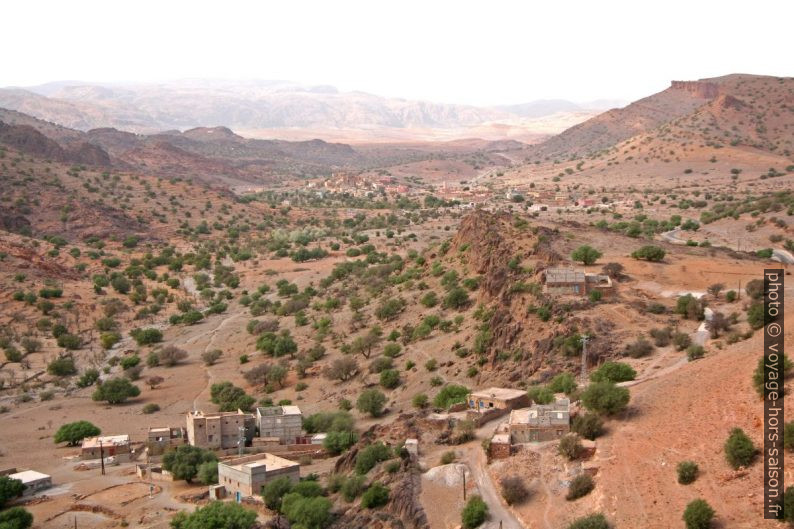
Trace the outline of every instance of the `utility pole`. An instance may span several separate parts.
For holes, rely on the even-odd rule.
[[[590,337],[587,335],[583,335],[581,338],[582,346],[581,369],[581,381],[582,385],[586,385],[587,357],[587,343]]]
[[[463,486],[463,500],[466,501],[466,483],[465,470],[465,466],[463,469],[462,467]]]
[[[101,474],[101,475],[105,475],[104,455],[103,446],[101,439],[99,440],[100,454]]]
[[[741,280],[739,280],[739,284],[737,292],[737,300],[741,299]]]

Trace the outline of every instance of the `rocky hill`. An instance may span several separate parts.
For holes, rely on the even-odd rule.
[[[785,145],[791,147],[791,131],[794,102],[794,79],[735,74],[717,78],[694,81],[672,81],[670,87],[663,91],[632,103],[625,107],[608,111],[575,126],[531,149],[529,159],[538,160],[588,156],[607,149],[632,137],[644,135],[657,135],[668,132],[673,128],[679,129],[691,139],[720,137],[719,141],[741,143],[772,150]]]

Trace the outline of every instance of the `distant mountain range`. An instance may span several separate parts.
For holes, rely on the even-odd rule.
[[[621,106],[618,101],[601,101],[582,105],[563,100],[545,100],[516,105],[488,107],[435,103],[382,97],[361,92],[341,92],[329,85],[308,86],[282,81],[257,81],[183,80],[160,84],[94,84],[75,81],[61,81],[30,87],[0,89],[0,107],[18,111],[74,129],[86,131],[95,128],[111,127],[134,132],[150,133],[173,129],[183,130],[196,127],[224,126],[236,130],[291,128],[320,129],[379,129],[428,128],[447,129],[478,126],[487,123],[574,113],[582,116],[580,120],[612,106]]]

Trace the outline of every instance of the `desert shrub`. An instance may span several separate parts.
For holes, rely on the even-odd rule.
[[[93,393],[92,398],[95,401],[105,401],[111,404],[121,404],[130,398],[137,397],[140,393],[140,389],[129,381],[127,378],[113,378],[101,383]]]
[[[654,345],[657,347],[664,347],[670,344],[672,336],[672,329],[668,327],[664,327],[662,328],[656,328],[651,330],[650,333],[651,336],[654,340]]]
[[[157,354],[160,364],[168,367],[172,367],[189,356],[187,352],[173,345],[169,345],[158,351]]]
[[[675,332],[672,338],[672,341],[677,351],[682,351],[691,345],[691,338],[688,334],[681,332]]]
[[[530,493],[522,478],[516,475],[517,476],[507,476],[502,478],[499,483],[500,485],[502,496],[508,505],[515,505],[525,502],[529,497]]]
[[[704,306],[703,301],[696,298],[689,293],[678,298],[676,304],[675,313],[680,315],[687,319],[698,320],[704,319]]]
[[[31,527],[33,522],[33,515],[24,508],[19,506],[15,506],[0,512],[0,528],[5,529],[27,529]],[[17,482],[22,483],[18,480],[12,480]]]
[[[12,346],[9,346],[4,349],[4,353],[6,358],[8,362],[12,362],[16,363],[21,361],[23,357],[22,353],[19,350]]]
[[[630,344],[626,347],[625,354],[633,358],[638,358],[649,355],[653,351],[654,347],[646,338],[640,337],[634,343]]]
[[[604,427],[602,419],[597,414],[590,412],[576,415],[571,422],[571,430],[586,439],[591,440],[595,439],[604,433]]]
[[[428,406],[429,400],[428,396],[424,393],[420,393],[413,396],[412,400],[412,404],[415,408],[422,409],[426,408]]]
[[[567,529],[609,529],[609,525],[605,517],[601,513],[597,513],[585,517],[579,518],[567,526]]]
[[[548,384],[548,388],[554,393],[564,393],[568,395],[572,394],[575,389],[576,389],[577,385],[575,378],[571,373],[560,373],[551,379]]]
[[[470,498],[464,507],[461,513],[462,529],[474,529],[482,524],[487,519],[488,513],[488,506],[480,497],[475,495]]]
[[[79,349],[82,345],[82,341],[80,337],[76,335],[70,333],[66,333],[61,335],[57,337],[57,344],[58,346],[68,350],[72,350]]]
[[[133,329],[130,334],[137,343],[139,345],[148,345],[161,342],[163,336],[161,331],[155,328],[141,328],[137,329]]]
[[[369,414],[373,417],[377,417],[382,414],[387,399],[383,393],[375,389],[367,389],[361,393],[357,400],[356,407],[360,412]]]
[[[692,461],[682,461],[677,466],[677,480],[679,484],[691,484],[697,477],[699,470],[698,465]]]
[[[206,351],[201,354],[201,357],[205,364],[205,365],[210,366],[216,363],[218,359],[220,359],[223,353],[220,349],[215,349]]]
[[[370,445],[359,451],[356,457],[355,468],[356,472],[360,475],[366,474],[380,462],[388,460],[392,457],[392,450],[383,443],[379,441]]]
[[[711,522],[715,513],[709,504],[705,500],[697,499],[688,504],[683,514],[683,519],[685,523],[686,529],[707,529],[711,526]]]
[[[752,382],[755,389],[759,396],[763,398],[765,395],[764,379],[765,361],[765,357],[761,356],[758,360],[757,366],[753,373]],[[788,378],[791,369],[794,365],[784,353],[783,358],[783,377]]]
[[[348,449],[357,442],[358,438],[354,432],[350,431],[331,431],[326,434],[326,437],[323,442],[323,447],[332,455],[340,454]]]
[[[527,393],[532,402],[536,404],[548,404],[554,401],[555,398],[552,390],[545,386],[533,386],[527,390]]]
[[[121,335],[117,332],[111,331],[101,333],[100,338],[100,343],[105,350],[110,349],[117,343],[121,340]]]
[[[352,415],[346,411],[339,411],[335,412],[319,412],[303,418],[303,427],[307,433],[330,432],[343,432],[352,431],[354,426],[355,421]]]
[[[727,461],[732,468],[737,469],[742,466],[746,467],[750,465],[756,457],[757,451],[750,438],[739,428],[733,428],[724,445],[724,450]]]
[[[89,369],[85,370],[79,379],[77,380],[76,385],[81,388],[89,387],[95,383],[99,378],[99,371],[90,367]]]
[[[626,408],[630,399],[630,394],[628,389],[616,386],[614,383],[606,382],[593,382],[581,393],[581,400],[584,406],[589,410],[604,415],[612,415],[618,413]]]
[[[154,403],[148,403],[142,408],[142,412],[145,414],[151,414],[160,411],[160,407],[158,404]]]
[[[579,436],[573,432],[565,435],[561,438],[558,446],[558,450],[560,454],[566,457],[570,460],[574,460],[581,456],[583,449]]]
[[[451,406],[458,403],[465,402],[470,390],[463,386],[450,384],[443,387],[435,397],[433,401],[434,406],[438,408],[447,409]]]
[[[589,474],[582,473],[571,480],[568,491],[566,495],[566,500],[571,501],[575,500],[588,494],[593,490],[594,486],[593,480]]]
[[[455,461],[457,457],[455,452],[453,451],[447,451],[442,454],[442,455],[440,459],[441,464],[444,465],[450,464],[454,462]]]
[[[687,349],[687,358],[691,361],[702,358],[705,354],[705,349],[700,345],[692,344]]]
[[[389,500],[389,489],[383,485],[377,482],[375,482],[366,490],[362,496],[361,504],[362,508],[368,508],[370,509],[379,507],[385,505]]]
[[[660,247],[652,245],[646,245],[632,252],[631,256],[636,259],[644,259],[644,260],[657,262],[663,260],[666,254],[666,251]]]
[[[394,369],[388,369],[381,372],[379,381],[381,386],[387,389],[394,389],[400,385],[400,375],[398,371]]]
[[[365,476],[354,475],[343,479],[339,491],[342,496],[347,502],[351,502],[363,492],[365,488],[365,484],[366,480]]]
[[[607,361],[601,365],[598,369],[591,373],[590,378],[592,382],[603,382],[603,381],[616,383],[634,380],[636,376],[636,371],[628,364],[621,362]]]
[[[77,371],[73,357],[64,356],[53,360],[47,365],[47,372],[52,375],[62,377],[75,375]]]

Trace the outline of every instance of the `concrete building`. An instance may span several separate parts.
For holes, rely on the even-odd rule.
[[[223,412],[211,414],[205,414],[201,411],[188,412],[187,417],[187,435],[189,444],[207,449],[226,449],[238,447],[241,434],[245,439],[245,444],[249,446],[255,432],[256,423],[254,415],[240,411],[235,412]]]
[[[150,455],[161,455],[167,450],[187,443],[187,432],[185,428],[181,427],[150,427],[148,430],[147,443],[146,445]]]
[[[535,405],[531,407],[512,411],[508,423],[508,428],[511,444],[554,440],[560,438],[570,431],[570,401],[566,399],[561,399],[552,404],[544,405]]]
[[[300,465],[293,461],[270,454],[265,453],[233,459],[226,462],[219,462],[218,467],[218,485],[223,486],[226,493],[234,497],[238,496],[243,497],[260,495],[262,488],[267,482],[280,477],[288,477],[294,484],[300,480]]]
[[[508,458],[511,454],[511,448],[510,435],[506,433],[496,433],[492,438],[490,443],[488,446],[489,450],[488,455],[494,459],[503,459]]]
[[[32,470],[27,470],[23,471],[17,472],[8,475],[9,479],[20,480],[25,487],[23,491],[23,496],[28,496],[53,486],[51,476]]]
[[[531,404],[526,392],[527,391],[507,388],[491,387],[480,391],[472,392],[467,399],[469,410],[480,412],[486,412],[493,409],[505,410],[509,410],[526,406]]]
[[[114,435],[85,438],[82,442],[80,457],[83,460],[99,459],[101,457],[114,457],[119,460],[128,459],[131,451],[130,438],[126,433],[122,435]]]
[[[610,277],[606,275],[588,273],[568,268],[549,268],[545,272],[544,292],[554,295],[574,295],[583,296],[594,290],[599,290],[603,295],[610,294],[612,287],[612,282]]]
[[[286,406],[258,407],[256,410],[256,421],[259,437],[266,438],[278,438],[281,444],[295,444],[300,443],[300,439],[303,435],[302,426],[302,413],[298,406],[288,405]]]

